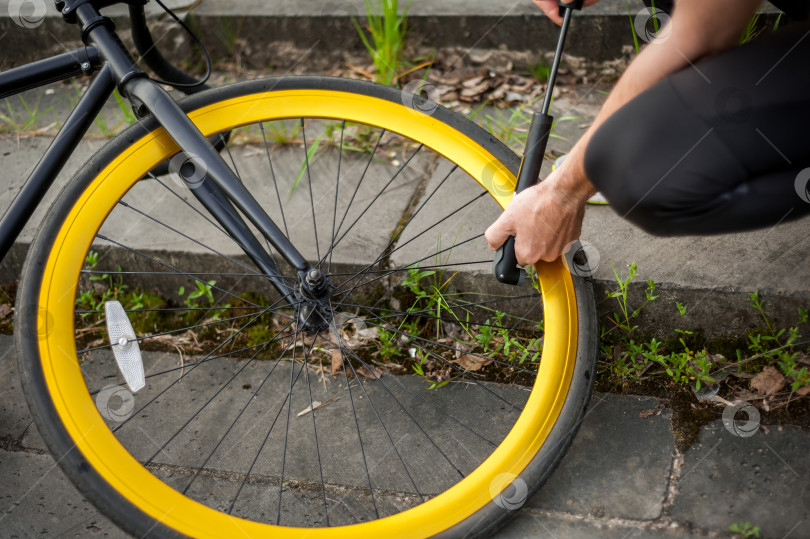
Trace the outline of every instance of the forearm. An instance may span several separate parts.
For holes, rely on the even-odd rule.
[[[648,45],[628,67],[613,89],[593,123],[568,154],[564,164],[565,174],[557,176],[572,195],[583,202],[596,191],[588,180],[584,168],[584,155],[590,139],[601,124],[617,110],[638,95],[670,75],[696,62],[702,58],[734,45],[744,26],[759,5],[759,0],[682,0],[678,4],[670,22],[670,29],[660,32],[662,37]],[[706,21],[723,20],[723,29],[712,28]]]

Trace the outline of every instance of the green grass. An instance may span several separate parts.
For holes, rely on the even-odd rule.
[[[405,65],[404,60],[405,38],[407,31],[407,13],[410,6],[410,1],[399,14],[399,0],[365,0],[365,7],[367,23],[364,27],[354,16],[352,21],[360,38],[371,57],[375,69],[376,81],[383,84],[396,86]]]
[[[544,83],[548,81],[550,76],[551,69],[551,65],[545,58],[541,58],[537,63],[527,66],[530,72],[540,83]]]
[[[16,95],[23,110],[13,107],[11,99],[6,98],[5,103],[6,113],[0,113],[0,132],[4,132],[22,133],[36,130],[41,127],[40,122],[45,115],[54,109],[53,105],[44,110],[40,110],[40,106],[42,95],[41,93],[32,105],[21,95]]]
[[[739,39],[739,44],[744,44],[750,41],[762,33],[767,28],[761,21],[763,13],[763,9],[759,9],[748,22]],[[779,13],[772,28],[772,31],[776,31],[780,25],[782,13]]]
[[[793,393],[810,384],[808,368],[800,363],[801,346],[808,343],[799,341],[799,326],[808,324],[808,310],[799,308],[797,324],[787,329],[779,329],[766,314],[764,303],[757,292],[750,293],[749,304],[759,315],[764,325],[747,333],[748,343],[746,348],[736,348],[736,361],[728,361],[721,355],[716,355],[694,331],[676,328],[675,334],[662,341],[646,338],[640,333],[637,319],[645,307],[660,298],[655,294],[656,284],[651,280],[647,281],[643,301],[639,299],[635,305],[631,303],[630,284],[638,275],[636,264],[629,264],[627,274],[614,270],[617,289],[606,292],[607,298],[612,299],[615,310],[610,318],[611,326],[602,330],[601,347],[604,361],[602,370],[612,381],[620,383],[633,383],[656,377],[663,377],[677,386],[690,387],[697,391],[707,384],[711,385],[726,377],[729,369],[734,368],[738,373],[757,374],[766,366],[774,366],[785,376]],[[679,302],[674,302],[679,316],[684,317],[687,313],[687,307]],[[725,362],[721,367],[717,361]]]
[[[522,152],[525,147],[532,118],[531,107],[535,104],[535,100],[511,109],[493,109],[489,114],[481,114],[486,102],[467,117],[473,119],[478,118],[478,123],[516,152]],[[567,140],[564,138],[553,131],[559,123],[579,119],[579,116],[566,116],[553,121],[551,132],[549,136],[560,140]]]
[[[744,521],[742,522],[735,523],[729,526],[729,531],[733,532],[745,538],[760,538],[760,526],[754,526],[748,522]]]

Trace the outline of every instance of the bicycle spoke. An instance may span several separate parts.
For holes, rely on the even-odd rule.
[[[420,262],[436,256],[460,246],[471,242],[483,237],[483,233],[460,242],[454,244],[454,246],[446,248],[417,260],[405,266],[401,266],[397,269],[406,269]],[[388,275],[382,275],[363,283],[363,286],[380,280],[386,277]],[[353,288],[341,296],[341,300],[353,291],[360,286],[359,281]],[[357,272],[361,279],[363,278],[362,272]],[[350,279],[342,283],[344,284],[350,281]]]
[[[230,351],[226,354],[216,355],[199,360],[194,364],[201,364],[214,360],[233,356],[245,352],[249,352],[266,345],[266,342],[257,344]],[[145,379],[153,378],[178,371],[182,371],[187,368],[186,364],[171,368],[147,375],[145,375]],[[291,335],[290,333],[282,334],[280,331],[271,341],[283,339]],[[94,396],[101,392],[102,389],[89,391],[90,396]],[[106,387],[125,387],[125,383],[121,384],[114,384]],[[290,323],[285,327],[291,327]]]
[[[252,317],[253,313],[242,315],[226,319],[216,320],[206,323],[158,333],[141,337],[136,337],[131,341],[143,342],[152,339],[158,338],[163,336],[186,332],[192,329],[206,327],[214,325],[227,323],[232,321]],[[77,355],[82,355],[93,351],[120,346],[116,343],[112,344],[113,343],[89,348],[77,350]],[[265,312],[269,309],[264,308],[263,312]]]
[[[335,193],[333,215],[332,228],[330,242],[329,259],[327,272],[331,274],[332,260],[332,251],[331,246],[334,245],[335,237],[335,231],[337,216],[337,212],[341,166],[342,162],[343,146],[345,126],[346,120],[341,120],[341,127],[340,142],[338,152],[338,161],[336,178],[335,183]]]
[[[149,215],[132,205],[119,199],[118,204],[135,212],[178,235],[229,261],[245,269],[251,270],[252,268],[228,256],[197,240],[169,225]],[[253,271],[253,275],[262,275],[257,272]]]
[[[378,138],[361,175],[343,214],[343,215],[335,233],[335,235],[339,234],[343,224],[354,201],[358,191],[365,178],[374,156],[386,131],[385,129],[382,129]],[[333,240],[330,246],[329,251],[325,254],[331,255],[332,251],[336,244],[334,240]]]
[[[364,446],[360,429],[355,405],[347,372],[343,369],[345,382],[348,390],[352,413],[356,430],[364,469],[371,498],[372,505],[374,509],[375,518],[379,518],[379,514],[374,494],[374,489],[372,485],[370,474],[366,458]],[[340,352],[344,365],[347,361],[343,347],[340,347]],[[339,335],[333,320],[332,329],[335,335]]]
[[[520,413],[521,410],[518,406],[504,399],[482,384],[478,384],[475,380],[471,379],[460,367],[452,363],[438,354],[430,350],[424,350],[430,355],[460,374],[467,381],[481,387],[512,408]],[[408,334],[390,326],[387,328],[378,324],[371,323],[372,326],[380,328],[408,337]],[[420,337],[411,336],[413,338],[434,344],[441,344],[434,341],[429,341]],[[364,309],[366,307],[359,306]]]
[[[465,475],[456,467],[445,453],[427,433],[419,423],[407,409],[406,407],[402,406],[400,401],[389,391],[389,393],[397,403],[399,407],[409,418],[413,422],[426,438],[459,475],[462,479]],[[362,363],[365,368],[370,369],[374,368],[367,364],[352,350],[342,345],[338,335],[338,346],[340,347],[341,353],[347,352],[358,361]],[[357,378],[356,372],[348,360],[347,362],[355,373],[355,377]],[[347,374],[344,367],[344,374],[348,382]]]
[[[368,210],[379,198],[387,189],[405,168],[409,165],[411,161],[424,146],[422,143],[417,148],[401,166],[393,176],[361,212],[359,216],[355,220],[343,233],[330,247],[330,252],[341,242]]]
[[[177,379],[151,399],[129,417],[125,419],[118,425],[112,429],[113,433],[119,430],[132,418],[137,416],[146,408],[181,380],[193,371],[209,357],[222,348],[230,342],[247,327],[265,313],[263,312],[254,317],[251,321],[246,324],[220,344],[211,352],[203,358],[203,360],[197,362],[193,365]]]
[[[287,225],[276,177],[270,154],[269,145],[267,141],[262,121],[257,124],[259,125],[266,152],[266,154],[276,195],[286,236],[289,238],[290,236]]]
[[[252,363],[255,358],[271,341],[267,341],[262,348],[258,350],[217,390],[203,404],[160,448],[150,457],[143,464],[148,464],[152,462],[156,456],[164,450],[166,446],[172,442],[213,400],[248,366]]]
[[[309,375],[309,369],[305,368],[305,376],[308,392],[310,414],[312,418],[312,423],[317,462],[318,462],[318,469],[321,486],[321,491],[325,518],[327,528],[329,525],[329,520],[328,507],[326,497],[326,491],[323,473],[323,468],[321,458],[319,442],[316,423],[316,407],[314,403]],[[315,339],[313,339],[313,346],[314,348]]]
[[[209,284],[204,281],[196,277],[190,273],[182,271],[166,263],[160,261],[156,259],[109,238],[101,234],[96,234],[96,237],[102,240],[107,241],[139,256],[172,270],[178,274],[188,277],[197,282],[207,285]],[[255,306],[259,306],[252,302],[214,285],[209,285],[213,288],[233,298],[250,304]]]
[[[290,392],[288,392],[281,404],[276,415],[260,445],[255,455],[247,472],[244,476],[242,481],[228,508],[228,514],[232,514],[235,504],[257,461],[264,448],[275,425],[285,405],[290,398]],[[293,338],[293,342],[297,341],[300,331],[296,330],[295,334]],[[306,365],[302,363],[302,369],[307,368]],[[294,371],[294,362],[291,368],[291,372]]]
[[[309,152],[307,143],[304,119],[300,118],[301,124],[304,152],[304,162],[306,166],[306,170],[308,183],[311,206],[311,212],[313,224],[313,228],[317,260],[320,260],[320,250],[318,238],[317,225],[315,213],[315,205],[312,188],[312,182],[310,170]]]
[[[164,183],[150,171],[148,175],[151,179],[156,181],[167,190],[187,206],[218,230],[225,236],[230,237],[224,229],[223,229],[216,223],[206,215],[169,187]]]
[[[291,346],[295,345],[295,340],[291,340],[287,346],[279,355],[276,359],[271,368],[256,389],[252,393],[229,426],[219,439],[213,448],[205,459],[196,470],[193,476],[182,491],[183,494],[186,494],[191,485],[231,431],[258,394],[279,364],[281,359]],[[268,343],[263,343],[262,348],[266,347]],[[260,349],[257,354],[261,351]]]

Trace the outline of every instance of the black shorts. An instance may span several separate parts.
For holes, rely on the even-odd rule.
[[[810,214],[810,23],[796,23],[699,62],[672,75],[623,106],[596,131],[586,151],[585,167],[588,177],[619,214],[649,232],[661,235],[691,235],[725,233],[767,227]]]

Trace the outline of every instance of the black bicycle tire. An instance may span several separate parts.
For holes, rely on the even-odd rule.
[[[19,351],[19,370],[26,399],[41,436],[62,469],[84,496],[123,529],[139,536],[178,537],[177,532],[153,520],[131,504],[112,487],[85,461],[59,419],[45,385],[37,344],[37,306],[43,269],[52,243],[65,217],[97,173],[146,133],[158,128],[157,122],[148,116],[109,142],[92,157],[63,189],[42,223],[25,261],[17,300],[15,340]],[[570,444],[584,416],[593,389],[598,351],[598,325],[592,284],[588,279],[573,275],[578,315],[578,350],[571,386],[560,415],[547,440],[521,475],[528,487],[528,495],[539,489],[552,473]],[[402,91],[389,87],[355,80],[323,77],[283,77],[244,82],[195,94],[178,103],[186,113],[222,100],[273,90],[310,89],[352,92],[398,103],[404,103]],[[521,160],[495,137],[461,115],[439,106],[431,115],[469,137],[489,151],[516,175]],[[444,532],[442,536],[484,536],[504,525],[516,513],[491,502],[471,517]]]

